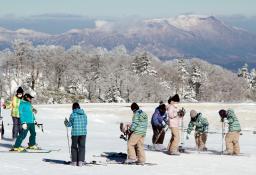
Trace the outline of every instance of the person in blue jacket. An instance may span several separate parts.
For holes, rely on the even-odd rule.
[[[167,121],[166,105],[162,103],[156,108],[154,114],[152,115],[151,122],[152,127],[153,131],[153,133],[152,142],[155,148],[155,149],[159,150],[163,149],[163,144],[165,136],[165,130],[164,128],[166,127]]]
[[[14,147],[10,150],[12,151],[16,151],[20,152],[25,150],[27,148],[21,147],[22,141],[26,138],[28,131],[30,132],[29,143],[27,149],[39,149],[36,144],[36,139],[35,122],[36,124],[34,113],[33,114],[32,99],[33,97],[29,94],[25,94],[23,100],[21,100],[19,108],[20,122],[22,126],[22,130],[20,134],[19,134],[17,138]]]
[[[84,111],[85,110],[81,109],[79,103],[74,103],[72,107],[72,112],[70,116],[69,120],[65,119],[64,124],[68,127],[72,127],[71,135],[72,135],[71,155],[71,165],[74,166],[83,166],[85,159],[85,149],[87,130],[87,116]]]

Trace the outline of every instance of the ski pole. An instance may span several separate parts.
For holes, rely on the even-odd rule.
[[[168,130],[168,126],[165,130],[164,127],[158,135],[154,143],[152,144],[156,144],[158,141],[163,132],[167,132]]]
[[[224,152],[224,129],[225,125],[223,120],[222,125],[222,152],[221,152],[223,156]]]
[[[69,131],[67,126],[66,125],[67,138],[68,143],[68,147],[70,159],[72,158],[71,155],[70,143],[69,136]]]

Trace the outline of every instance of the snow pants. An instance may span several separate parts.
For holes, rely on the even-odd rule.
[[[12,134],[12,138],[15,139],[16,139],[21,132],[22,131],[22,127],[20,122],[20,118],[14,117],[12,117],[13,123]]]
[[[70,161],[74,162],[78,162],[80,161],[84,162],[85,160],[85,149],[86,139],[86,135],[82,135],[84,136],[72,136],[72,141],[71,150],[72,160]]]
[[[173,127],[171,127],[171,132],[172,136],[170,141],[170,145],[168,149],[170,154],[172,153],[176,153],[178,152],[178,148],[180,140],[179,128]]]
[[[144,142],[144,136],[138,135],[134,133],[130,136],[130,137],[127,144],[128,144],[128,148],[127,152],[128,154],[128,159],[131,159],[136,160],[138,157],[138,162],[143,163],[145,163],[145,159]]]
[[[164,128],[155,126],[152,126],[153,132],[152,143],[155,144],[163,144],[165,136],[165,132]]]
[[[207,134],[205,133],[195,133],[195,140],[197,148],[199,151],[202,151],[206,149],[206,146],[205,146],[207,139]]]
[[[21,133],[19,134],[17,138],[14,146],[15,148],[19,148],[21,145],[23,140],[26,138],[28,131],[30,132],[29,142],[29,146],[34,146],[36,143],[36,137],[35,124],[33,123],[27,123],[27,128],[26,130],[22,129]]]
[[[240,133],[238,132],[228,132],[225,137],[226,146],[226,150],[228,153],[229,154],[239,155],[240,153],[240,148],[239,141]]]

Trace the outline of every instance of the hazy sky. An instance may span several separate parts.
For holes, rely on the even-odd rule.
[[[104,16],[115,17],[137,15],[144,17],[161,16],[171,16],[180,14],[185,13],[192,13],[210,15],[231,15],[238,14],[245,15],[249,16],[256,15],[256,0],[0,0],[0,16],[8,15],[23,16],[51,13],[62,13],[75,14],[87,16]]]

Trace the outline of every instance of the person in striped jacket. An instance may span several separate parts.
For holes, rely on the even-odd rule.
[[[221,118],[221,121],[224,122],[225,117],[229,126],[228,127],[228,132],[225,137],[226,147],[226,154],[233,155],[239,155],[240,153],[240,148],[239,141],[240,133],[241,129],[240,124],[236,115],[233,109],[231,109],[225,110],[223,109],[219,111],[219,114]]]
[[[187,137],[185,138],[189,139],[189,136],[188,136],[194,128],[195,126],[195,140],[197,148],[200,151],[207,151],[206,145],[207,137],[208,128],[209,124],[207,118],[204,118],[201,113],[196,112],[198,111],[192,110],[191,109],[190,114],[191,119],[188,125],[187,132]]]
[[[129,131],[131,134],[128,141],[128,151],[127,149],[128,154],[128,158],[126,161],[126,163],[135,163],[143,165],[145,162],[145,156],[144,145],[144,141],[146,134],[148,123],[148,117],[146,113],[142,111],[136,103],[132,103],[131,107],[131,111],[132,109],[134,115],[133,115],[131,127],[130,127]]]

